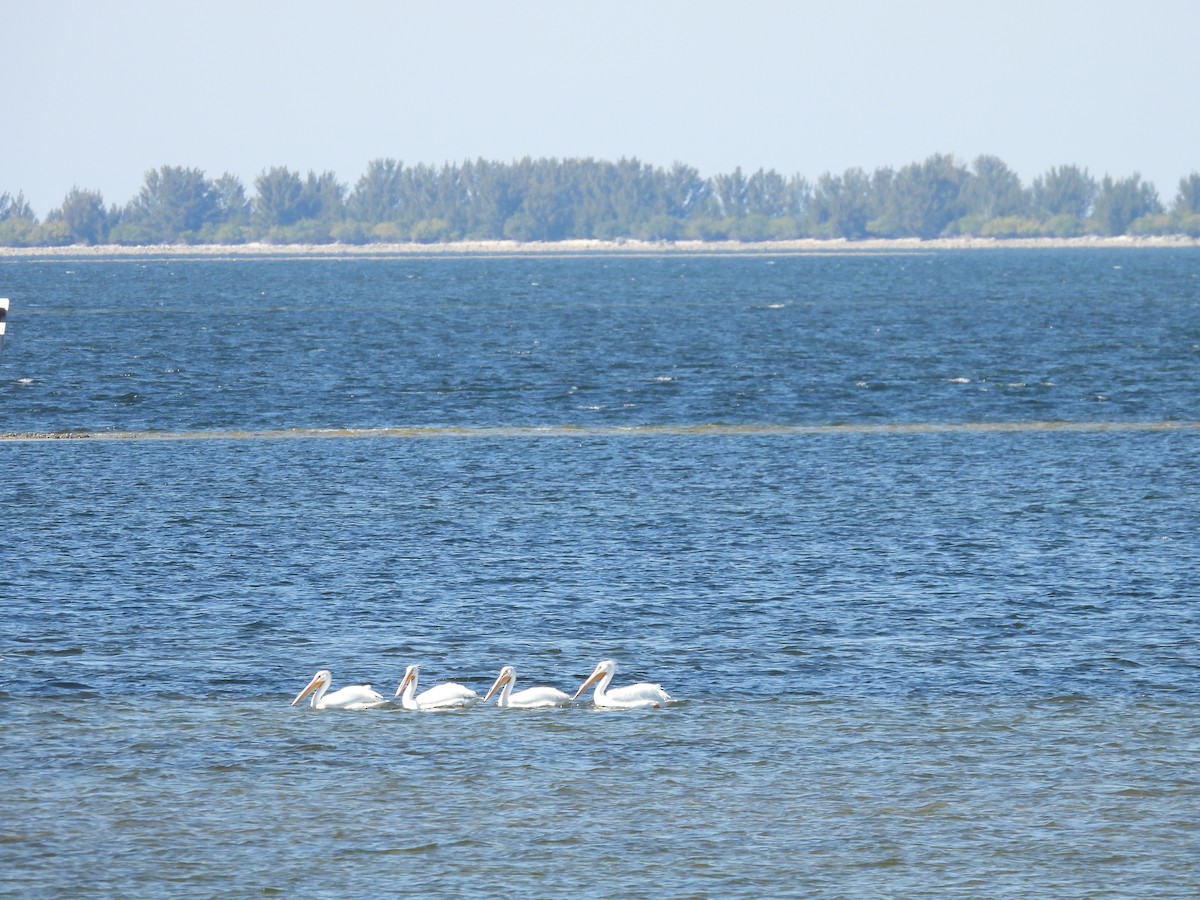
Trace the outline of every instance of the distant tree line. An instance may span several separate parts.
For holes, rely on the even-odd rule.
[[[265,170],[255,179],[253,196],[233,174],[210,179],[199,169],[166,165],[148,172],[139,193],[124,206],[107,205],[100,192],[76,187],[40,222],[21,194],[0,193],[0,246],[189,243],[307,243],[438,242],[497,239],[552,241],[568,239],[723,240],[754,241],[810,237],[847,239],[960,236],[999,237],[1183,234],[1200,237],[1200,172],[1181,179],[1171,207],[1165,208],[1154,187],[1139,176],[1096,178],[1073,164],[1052,168],[1026,186],[1001,159],[984,155],[965,166],[950,155],[938,154],[903,167],[824,173],[815,182],[769,170],[704,177],[683,162],[664,169],[627,158],[612,162],[575,158],[407,166],[394,159],[376,159],[351,188],[331,172],[302,174],[282,166]]]

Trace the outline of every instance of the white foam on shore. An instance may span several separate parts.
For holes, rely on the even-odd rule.
[[[910,253],[940,250],[1092,248],[1167,248],[1200,247],[1200,239],[1179,235],[1165,236],[1001,239],[997,238],[887,239],[848,240],[842,239],[804,239],[758,242],[716,241],[567,240],[555,242],[467,241],[443,243],[301,244],[250,243],[231,245],[208,245],[168,244],[135,246],[115,245],[74,245],[62,247],[0,247],[0,257],[43,258],[207,258],[218,257],[360,258],[410,256],[483,255],[488,256],[543,255],[662,255],[801,254]]]

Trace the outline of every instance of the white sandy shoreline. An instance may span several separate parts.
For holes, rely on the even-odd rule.
[[[356,258],[410,256],[477,255],[483,256],[598,254],[657,255],[814,254],[907,253],[939,250],[1069,248],[1200,248],[1200,239],[1185,236],[1113,237],[1091,237],[1002,239],[991,238],[895,239],[872,239],[853,241],[842,239],[805,239],[759,242],[713,241],[570,240],[557,242],[471,241],[444,243],[330,244],[277,244],[253,243],[230,245],[77,245],[54,247],[0,247],[0,258],[179,257],[285,257]]]

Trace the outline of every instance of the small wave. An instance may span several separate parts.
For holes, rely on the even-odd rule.
[[[439,849],[439,843],[435,842],[428,843],[406,847],[366,848],[344,851],[348,853],[385,856],[394,855],[408,855],[434,852]]]

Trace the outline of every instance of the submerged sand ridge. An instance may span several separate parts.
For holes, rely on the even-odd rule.
[[[1053,421],[979,422],[944,423],[938,422],[783,425],[779,424],[721,424],[717,423],[616,426],[558,425],[532,426],[455,426],[312,427],[257,430],[112,431],[0,432],[0,442],[75,440],[104,441],[160,441],[326,439],[516,438],[655,437],[797,436],[843,434],[899,435],[904,434],[950,434],[972,432],[1094,432],[1200,431],[1200,421],[1165,420],[1159,421]]]

